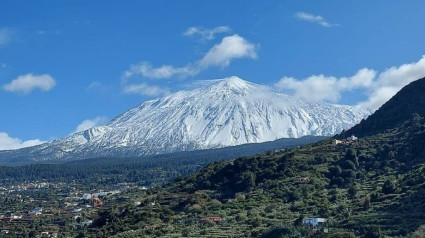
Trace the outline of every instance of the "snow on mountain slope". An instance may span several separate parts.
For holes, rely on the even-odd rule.
[[[58,140],[38,146],[22,149],[20,154],[28,156],[35,160],[83,158],[101,156],[129,156],[164,153],[238,145],[248,143],[271,141],[281,138],[295,138],[307,135],[332,135],[344,129],[348,129],[370,114],[370,112],[357,107],[344,106],[318,102],[312,102],[273,92],[267,87],[251,83],[236,77],[230,77],[225,79],[210,81],[201,87],[190,91],[182,91],[163,98],[144,102],[143,104],[124,113],[105,125],[92,128]]]

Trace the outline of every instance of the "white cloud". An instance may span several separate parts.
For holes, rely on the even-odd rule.
[[[257,58],[257,52],[256,54],[257,47],[253,44],[236,34],[235,35],[224,37],[220,43],[213,46],[199,62],[197,63],[201,69],[210,67],[211,66],[218,66],[225,67],[229,65],[232,60],[242,58],[249,58],[253,59]]]
[[[3,89],[10,92],[14,92],[27,94],[36,89],[38,89],[42,91],[49,91],[55,87],[56,83],[56,82],[53,77],[48,74],[39,75],[27,74],[26,75],[22,75],[18,77],[9,83],[5,85],[3,85]]]
[[[11,150],[16,149],[33,146],[44,143],[46,142],[38,139],[23,141],[21,139],[10,137],[7,133],[3,132],[0,132],[0,150]]]
[[[81,122],[71,134],[73,134],[79,132],[84,131],[93,127],[95,127],[103,124],[107,122],[107,118],[105,117],[94,117],[96,118],[88,119],[87,119]]]
[[[418,79],[425,77],[425,56],[421,56],[423,57],[417,62],[402,65],[398,67],[392,67],[387,69],[380,74],[374,82],[369,90],[369,97],[367,101],[366,101],[359,104],[364,107],[376,109],[378,108],[387,101],[393,96],[402,88],[408,84]]]
[[[167,95],[171,93],[169,89],[160,87],[159,86],[149,85],[145,83],[140,83],[142,84],[135,84],[129,85],[124,88],[124,92],[127,93],[139,94],[143,96],[148,96],[152,97],[159,96],[163,96]]]
[[[337,78],[333,76],[314,75],[304,79],[297,79],[290,77],[284,77],[274,85],[278,90],[291,93],[295,96],[306,98],[312,100],[320,101],[339,102],[344,92],[357,89],[363,90],[368,99],[363,102],[359,102],[358,105],[372,110],[376,110],[398,92],[402,88],[411,82],[421,78],[425,77],[425,55],[417,62],[408,64],[404,64],[398,67],[391,67],[378,74],[375,70],[365,68],[358,71],[354,76]]]
[[[338,24],[332,24],[325,20],[322,16],[318,15],[314,15],[309,13],[303,12],[297,12],[295,15],[296,18],[300,20],[306,21],[318,24],[324,27],[329,27],[338,26]]]
[[[11,34],[10,30],[6,28],[0,28],[0,47],[1,47],[9,43],[10,42]]]
[[[191,36],[198,35],[203,39],[207,40],[211,40],[214,39],[216,34],[230,32],[231,30],[231,28],[227,26],[220,26],[212,29],[206,29],[198,27],[189,27],[183,34],[186,36]]]
[[[370,86],[376,74],[375,70],[365,69],[361,69],[354,75],[350,77],[346,77],[338,78],[331,76],[317,75],[313,75],[305,79],[300,80],[290,77],[284,77],[274,85],[276,88],[282,91],[291,92],[294,96],[301,97],[316,101],[322,101],[337,102],[340,100],[342,92]]]
[[[147,62],[142,62],[138,64],[131,65],[130,69],[124,72],[123,78],[129,78],[136,75],[140,75],[147,78],[160,79],[175,77],[183,78],[196,75],[209,67],[216,66],[226,67],[230,64],[232,60],[243,58],[248,58],[255,59],[257,56],[257,47],[242,37],[236,34],[235,35],[224,37],[221,42],[213,46],[200,60],[190,63],[183,67],[177,67],[170,65],[164,65],[156,68]]]
[[[135,75],[141,75],[148,78],[161,79],[165,78],[169,78],[176,75],[180,77],[184,77],[196,75],[199,71],[197,68],[190,65],[183,67],[176,67],[169,65],[164,65],[157,68],[153,67],[149,62],[142,62],[138,64],[131,65],[129,70],[124,73],[124,77],[127,78],[131,77]]]

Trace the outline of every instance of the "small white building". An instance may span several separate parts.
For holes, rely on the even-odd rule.
[[[359,139],[355,136],[353,135],[349,137],[346,139],[349,141],[356,141]]]
[[[313,228],[317,226],[321,223],[324,223],[328,220],[324,218],[304,218],[303,221],[303,225],[308,226],[314,227]]]
[[[32,215],[33,215],[37,216],[42,214],[43,209],[41,207],[37,207],[35,208],[27,214]]]
[[[85,200],[91,200],[92,198],[92,194],[91,194],[85,193],[87,194],[83,194],[82,199]]]
[[[49,232],[41,232],[41,237],[44,238],[49,238],[50,237]]]
[[[80,208],[77,208],[73,210],[73,213],[78,213],[82,211],[84,209]]]

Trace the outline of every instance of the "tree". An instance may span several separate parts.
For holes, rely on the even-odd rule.
[[[368,230],[365,235],[365,238],[379,238],[383,237],[380,229],[378,228],[380,227],[372,226],[371,226]]]
[[[389,194],[394,192],[395,190],[395,184],[389,179],[387,179],[384,183],[383,187],[382,188],[382,192],[385,194]]]
[[[357,167],[353,161],[349,160],[348,160],[344,162],[344,169],[357,170]]]
[[[356,185],[354,184],[353,184],[349,187],[348,192],[348,194],[351,199],[354,199],[356,196],[358,189]]]
[[[342,170],[340,166],[336,165],[337,166],[330,167],[329,170],[329,174],[331,178],[335,178],[339,176],[342,172]]]
[[[347,150],[345,158],[348,160],[350,160],[354,162],[357,158],[356,151],[353,149],[351,148]]]
[[[368,195],[364,198],[362,206],[364,210],[369,210],[371,206],[371,199],[369,195]]]

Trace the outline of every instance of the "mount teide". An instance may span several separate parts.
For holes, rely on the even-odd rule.
[[[163,98],[147,101],[117,117],[105,125],[92,128],[52,142],[18,150],[0,152],[0,159],[24,158],[36,161],[80,159],[104,156],[136,156],[232,146],[248,143],[255,143],[275,140],[281,138],[296,138],[307,135],[325,136],[334,134],[351,127],[371,113],[361,108],[317,102],[313,102],[270,91],[267,87],[248,82],[236,77],[230,77],[225,79],[209,81],[199,88],[189,91],[178,92]]]

